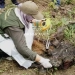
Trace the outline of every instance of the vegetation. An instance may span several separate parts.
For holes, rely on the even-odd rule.
[[[47,17],[50,17],[51,18],[52,26],[51,30],[49,31],[49,34],[52,34],[56,32],[58,28],[60,28],[60,27],[65,27],[66,24],[68,24],[69,21],[73,21],[74,22],[75,21],[75,16],[74,15],[75,15],[75,8],[74,8],[74,5],[75,5],[74,3],[75,3],[75,1],[74,0],[65,0],[65,1],[61,0],[61,2],[62,3],[59,9],[55,9],[55,7],[56,6],[55,3],[56,3],[56,0],[54,0],[54,3],[53,2],[50,2],[48,3],[48,8],[46,12],[43,12],[44,15],[47,18]],[[74,38],[75,39],[75,23],[74,24],[72,24],[71,25],[69,24],[68,26],[66,26],[66,28],[64,29],[64,35],[66,40],[69,40],[72,44],[75,44]],[[70,7],[66,7],[66,4],[68,6],[70,5]],[[64,4],[63,3],[64,3]],[[64,6],[64,7],[63,6]],[[62,8],[63,7],[63,8]]]

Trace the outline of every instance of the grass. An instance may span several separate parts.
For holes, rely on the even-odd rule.
[[[71,43],[75,45],[75,24],[73,25],[71,25],[66,28],[64,32],[64,34],[65,38],[69,40]]]

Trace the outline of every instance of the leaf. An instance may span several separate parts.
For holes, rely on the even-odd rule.
[[[4,71],[5,70],[0,70],[0,73],[3,73]]]
[[[59,69],[57,68],[53,68],[57,71]]]

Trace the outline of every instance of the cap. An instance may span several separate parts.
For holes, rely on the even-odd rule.
[[[21,4],[23,5],[20,6],[20,10],[24,13],[32,16],[36,19],[40,20],[43,19],[43,15],[42,14],[39,10],[37,5],[35,5],[37,4],[31,1],[27,1]]]

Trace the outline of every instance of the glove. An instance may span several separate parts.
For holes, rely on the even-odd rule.
[[[39,61],[44,68],[51,68],[52,66],[52,65],[49,61],[51,60],[47,59],[46,59],[42,57],[41,57],[41,60]]]

